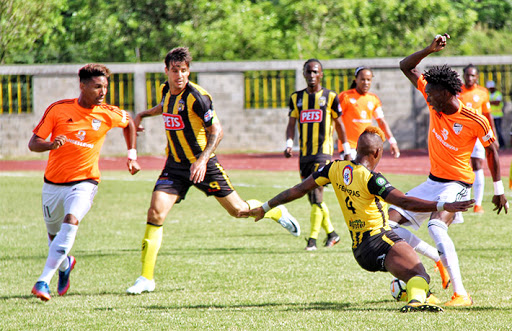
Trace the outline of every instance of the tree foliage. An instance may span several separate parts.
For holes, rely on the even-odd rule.
[[[208,61],[229,60],[301,59],[311,57],[326,58],[356,58],[402,56],[423,47],[435,34],[447,32],[452,36],[451,45],[444,54],[462,55],[479,54],[500,54],[511,51],[510,34],[512,27],[512,0],[298,0],[194,0],[45,0],[1,0],[0,5],[0,61],[7,63],[61,63],[95,61],[112,62],[161,61],[169,49],[178,46],[188,46],[196,60]]]
[[[41,45],[49,45],[52,41],[52,33],[62,27],[62,18],[59,13],[65,8],[66,0],[47,0],[43,1],[35,0],[0,0],[0,64],[16,62],[33,62],[35,59],[34,52],[37,51],[33,46],[36,41]]]

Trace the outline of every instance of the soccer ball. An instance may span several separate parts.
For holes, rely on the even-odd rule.
[[[401,280],[397,278],[393,278],[390,284],[390,288],[391,294],[395,300],[400,301],[407,301],[406,283]]]

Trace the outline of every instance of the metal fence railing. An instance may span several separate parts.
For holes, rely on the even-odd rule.
[[[255,108],[282,108],[287,107],[290,94],[295,90],[295,71],[289,70],[283,71],[251,71],[245,72],[244,84],[245,88],[245,102],[244,104],[246,109]]]
[[[244,76],[244,109],[279,108],[287,108],[289,97],[295,90],[296,82],[296,70],[275,70],[273,71],[245,71]],[[0,75],[0,115],[7,114],[33,113],[32,75]],[[105,101],[124,109],[131,111],[135,110],[134,89],[134,73],[115,73],[109,79],[109,89]],[[485,86],[486,81],[491,80],[495,81],[497,89],[501,91],[504,97],[504,101],[512,101],[512,63],[503,65],[479,65],[479,84]],[[324,69],[323,86],[338,93],[350,88],[353,78],[354,69]],[[146,81],[147,109],[152,108],[160,101],[161,97],[160,85],[168,79],[164,73],[146,73]],[[198,74],[194,71],[189,77],[191,81],[197,82]]]
[[[32,105],[31,76],[27,75],[0,75],[0,114],[18,114],[29,113],[33,112]]]

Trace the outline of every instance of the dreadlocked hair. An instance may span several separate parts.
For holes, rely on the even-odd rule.
[[[462,81],[461,81],[458,73],[446,65],[441,66],[435,66],[430,69],[424,73],[424,77],[428,84],[442,87],[447,90],[453,95],[456,95],[462,91]]]

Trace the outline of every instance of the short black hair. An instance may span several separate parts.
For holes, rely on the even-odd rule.
[[[304,63],[303,70],[305,70],[307,65],[310,63],[317,63],[319,64],[321,69],[323,70],[323,67],[321,63],[318,59],[314,58],[310,58],[312,59],[309,59]]]
[[[472,68],[476,69],[477,73],[479,72],[478,68],[474,65],[473,64],[469,64],[465,67],[464,67],[463,71],[465,74],[467,70],[471,68]]]
[[[191,60],[192,62],[192,56],[191,56],[188,48],[184,47],[177,47],[168,52],[165,58],[165,62],[166,68],[169,68],[170,64],[173,63],[178,63],[182,62],[186,63],[189,68],[190,64]]]
[[[431,68],[424,73],[424,77],[428,84],[431,84],[436,87],[441,87],[448,91],[453,95],[456,95],[462,91],[462,82],[460,79],[459,74],[447,65],[441,66],[435,66]]]
[[[80,82],[85,82],[89,80],[93,77],[101,76],[105,76],[107,79],[109,78],[111,73],[110,71],[105,65],[96,63],[91,63],[87,64],[79,70],[78,74]]]

